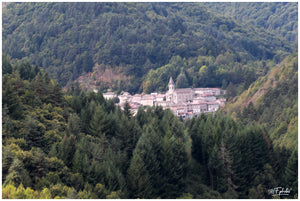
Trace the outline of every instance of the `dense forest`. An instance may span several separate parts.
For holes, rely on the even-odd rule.
[[[244,3],[229,2],[225,3],[205,3],[205,5],[209,7],[209,9],[225,16],[229,16],[235,20],[246,25],[255,25],[256,28],[261,29],[265,29],[281,36],[291,42],[296,42],[298,35],[297,31],[298,24],[297,20],[298,10],[298,3],[290,4],[286,2],[281,3],[271,2],[258,2],[254,3],[252,2]]]
[[[140,108],[136,116],[131,115],[130,105],[126,104],[123,111],[113,101],[105,100],[100,92],[83,92],[79,87],[74,87],[63,93],[57,82],[49,78],[48,74],[36,66],[22,62],[12,65],[7,57],[3,56],[3,74],[2,83],[3,87],[2,140],[2,190],[3,198],[156,198],[270,198],[267,192],[269,188],[283,185],[293,189],[290,198],[297,198],[297,185],[298,181],[297,164],[298,159],[297,146],[290,148],[274,144],[269,132],[268,126],[252,124],[245,125],[221,114],[205,114],[182,123],[170,110],[164,110],[160,107]],[[277,123],[274,118],[269,121]],[[292,139],[297,141],[297,137]]]
[[[207,8],[206,4],[199,3],[56,3],[9,3],[3,10],[3,51],[12,57],[12,62],[18,58],[44,68],[51,78],[57,79],[61,86],[70,85],[83,73],[111,69],[124,76],[129,77],[131,81],[126,81],[121,79],[112,81],[109,85],[105,85],[101,79],[96,79],[97,87],[103,90],[110,88],[117,92],[123,90],[133,93],[138,92],[149,92],[165,90],[165,84],[171,75],[175,80],[186,79],[188,86],[199,87],[221,87],[225,89],[231,82],[236,85],[241,85],[241,92],[260,76],[265,75],[270,67],[279,62],[288,54],[292,52],[296,44],[289,41],[294,41],[297,34],[297,3],[274,3],[252,6],[241,3],[241,8],[236,10],[239,19],[249,19],[245,23],[236,20],[229,15],[222,14],[223,7],[219,8],[215,5],[216,12]],[[260,12],[271,19],[262,24],[257,29],[257,24],[253,24]],[[283,16],[274,21],[272,16],[278,15]],[[249,12],[242,12],[246,6]],[[271,12],[265,12],[266,6]],[[273,29],[262,29],[266,27],[273,27]],[[258,15],[252,13],[258,10]],[[289,36],[281,35],[286,32]]]
[[[268,74],[268,75],[261,77],[255,82],[250,85],[249,89],[244,91],[240,96],[230,101],[227,107],[223,108],[223,112],[239,121],[245,125],[253,123],[258,123],[265,126],[269,131],[271,137],[276,145],[282,147],[295,149],[298,145],[298,53],[296,52],[289,56],[278,65],[272,68]]]
[[[298,67],[297,30],[298,18],[297,3],[114,3],[40,3],[3,3],[2,98],[2,198],[17,199],[51,199],[55,198],[80,199],[114,199],[163,198],[227,199],[298,198]],[[226,104],[214,114],[203,114],[184,121],[176,117],[169,109],[164,110],[160,107],[140,107],[136,115],[132,113],[130,104],[126,103],[123,108],[116,106],[114,100],[106,100],[101,93],[108,89],[117,92],[124,90],[131,93],[142,92],[164,91],[171,75],[177,88],[190,87],[220,87],[226,90]],[[100,90],[96,93],[84,90],[77,79],[88,74]],[[271,196],[268,191],[277,187],[292,189],[288,196]],[[101,75],[112,71],[118,79],[105,84]]]

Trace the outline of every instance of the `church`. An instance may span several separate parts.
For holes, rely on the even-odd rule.
[[[168,91],[166,94],[166,101],[169,101],[170,103],[174,103],[176,104],[185,102],[193,100],[195,95],[194,90],[190,88],[187,88],[175,89],[175,85],[173,80],[171,76],[168,86],[169,90]]]

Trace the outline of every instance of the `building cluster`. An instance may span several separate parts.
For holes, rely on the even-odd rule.
[[[112,99],[118,97],[120,101],[118,103],[121,107],[124,106],[125,102],[128,102],[130,105],[134,114],[135,114],[140,106],[161,106],[165,109],[169,108],[175,115],[184,119],[189,118],[193,116],[197,116],[202,113],[214,112],[218,110],[220,106],[224,105],[226,101],[224,98],[217,99],[217,97],[225,93],[226,92],[217,88],[184,88],[176,89],[173,80],[171,76],[168,86],[169,90],[164,94],[157,93],[145,94],[139,94],[131,95],[127,92],[123,92],[118,96],[112,92],[108,92],[103,94],[104,98],[108,99]]]

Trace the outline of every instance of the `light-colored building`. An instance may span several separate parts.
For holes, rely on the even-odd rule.
[[[141,103],[142,95],[138,94],[134,94],[136,95],[132,96],[132,102],[137,103]]]
[[[216,101],[216,97],[212,94],[210,93],[207,93],[203,94],[198,98],[203,101],[210,102]]]
[[[103,93],[103,97],[106,99],[112,99],[118,96],[113,92],[105,92],[107,93]]]
[[[143,95],[141,99],[141,104],[144,105],[153,106],[154,104],[154,100],[155,98],[153,96],[149,95]]]
[[[214,112],[218,110],[219,108],[219,104],[216,102],[208,102],[207,106],[208,104],[208,112]]]
[[[160,94],[156,95],[156,97],[155,101],[157,102],[162,101],[164,101],[164,100],[166,96],[163,94]]]
[[[198,114],[202,113],[207,112],[208,108],[208,106],[206,102],[197,102],[199,101],[191,103],[193,111],[194,114]]]
[[[124,94],[117,97],[119,98],[120,102],[120,103],[118,104],[123,105],[126,101],[130,103],[132,99],[132,96],[128,93],[129,94]]]
[[[170,106],[170,102],[164,101],[155,101],[155,105],[158,106],[162,106],[164,109],[169,107]]]
[[[196,94],[201,94],[199,95],[204,94],[205,94],[209,93],[215,95],[215,96],[219,96],[221,94],[221,90],[218,88],[195,88],[194,90]]]

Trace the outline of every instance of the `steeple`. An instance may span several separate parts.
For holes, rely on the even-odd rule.
[[[175,88],[175,85],[173,80],[171,76],[170,79],[168,86],[169,88],[169,92],[173,92]]]
[[[169,85],[174,85],[174,82],[171,76],[170,78],[168,86]]]

